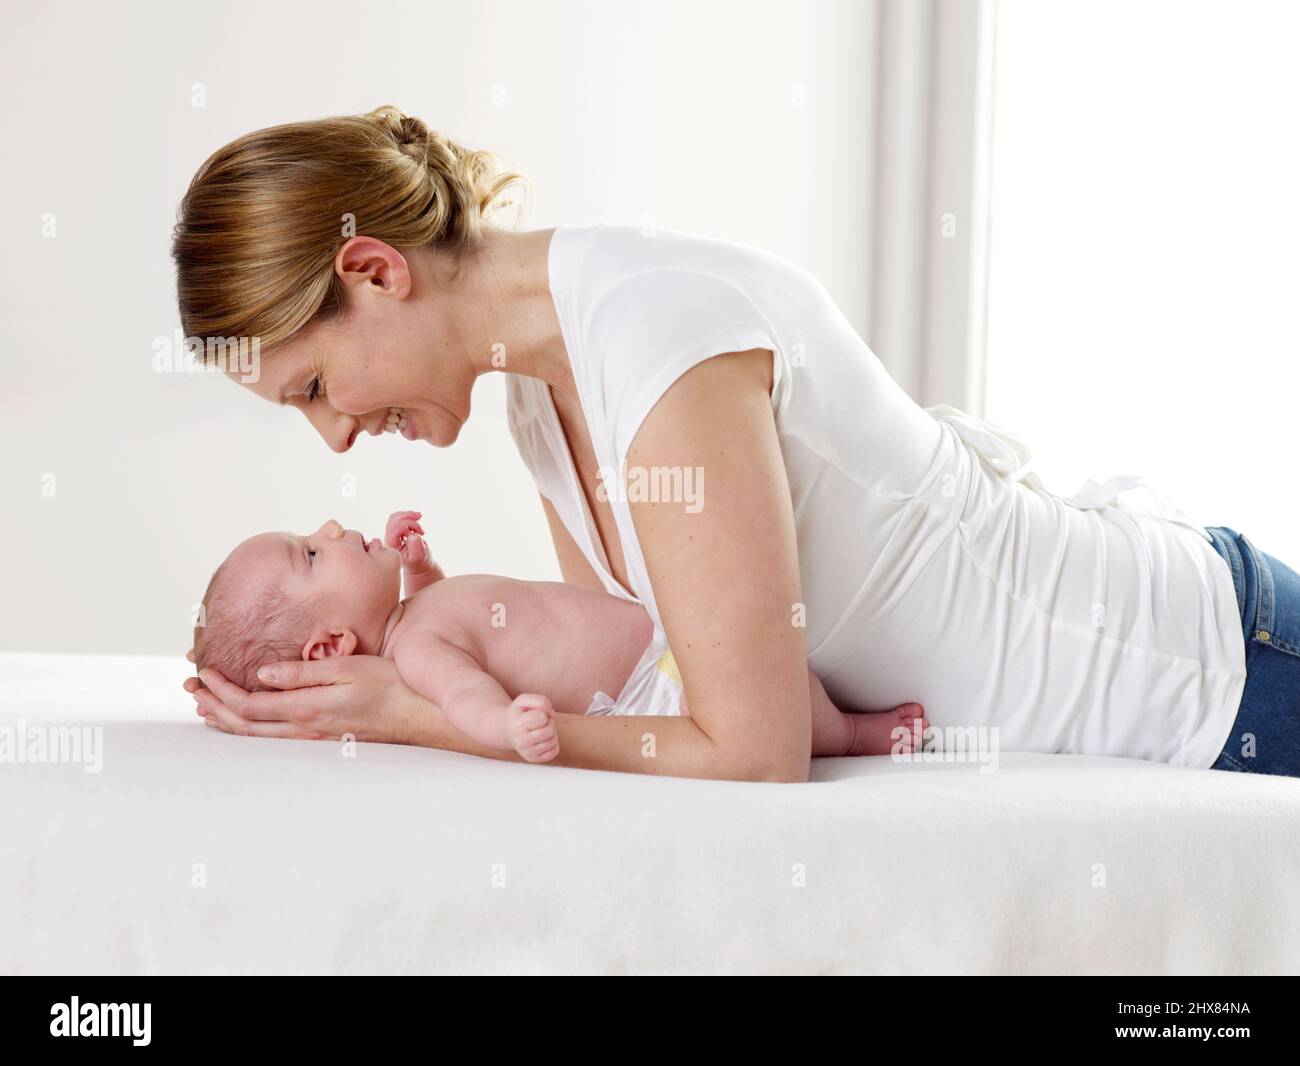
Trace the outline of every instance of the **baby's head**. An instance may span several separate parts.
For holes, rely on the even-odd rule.
[[[270,661],[319,659],[335,655],[379,653],[387,621],[400,599],[402,559],[398,551],[329,520],[314,533],[306,536],[277,532],[258,534],[237,546],[215,572],[209,584],[194,635],[196,668],[213,667],[247,691],[264,688],[257,680],[256,669]]]

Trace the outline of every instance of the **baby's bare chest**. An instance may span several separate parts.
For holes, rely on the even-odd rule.
[[[419,594],[408,601],[400,625],[408,627],[403,637],[405,648],[418,650],[421,641],[450,640],[473,656],[478,665],[513,697],[526,692],[545,694],[560,712],[584,713],[596,691],[618,694],[653,636],[653,625],[643,607],[596,590],[553,582],[524,582],[483,576],[458,579],[465,587],[439,590],[437,595]]]

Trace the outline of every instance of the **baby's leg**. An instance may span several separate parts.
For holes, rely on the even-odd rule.
[[[812,755],[817,756],[878,755],[890,754],[895,751],[912,752],[917,737],[923,734],[927,725],[922,707],[913,702],[886,711],[859,713],[844,713],[837,708],[826,693],[819,679],[809,670],[809,676],[812,716]],[[896,739],[893,734],[900,726],[907,731],[907,736]]]

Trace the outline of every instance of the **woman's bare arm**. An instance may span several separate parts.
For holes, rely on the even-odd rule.
[[[274,664],[264,681],[278,689],[248,693],[212,669],[204,669],[201,682],[190,678],[185,687],[195,698],[198,713],[213,727],[234,735],[286,739],[337,739],[347,734],[359,740],[418,745],[507,761],[523,761],[515,752],[496,750],[479,743],[453,727],[439,706],[405,685],[392,660],[370,656],[342,656],[310,661],[288,661]],[[726,764],[691,719],[653,716],[587,717],[562,713],[555,716],[561,754],[547,765],[637,773],[706,778],[758,779],[764,776],[743,765]]]
[[[631,502],[631,512],[669,644],[682,675],[691,717],[712,744],[719,765],[744,765],[752,775],[774,780],[807,780],[811,753],[811,718],[804,629],[795,624],[801,599],[797,544],[790,492],[770,400],[772,355],[766,349],[712,357],[683,374],[662,397],[636,435],[627,459],[628,470],[664,468],[695,476],[700,505],[694,514],[681,502]]]
[[[557,713],[554,719],[560,740],[558,757],[544,765],[668,776],[737,780],[787,780],[746,764],[724,760],[711,741],[690,718],[661,716],[590,716]],[[510,761],[523,761],[513,753],[487,749],[454,730],[439,709],[430,703],[409,743]]]
[[[692,514],[679,502],[632,503],[633,518],[668,638],[684,680],[692,717],[619,717],[559,715],[560,753],[553,765],[680,776],[775,781],[807,780],[811,750],[810,705],[803,630],[792,624],[800,593],[792,505],[770,403],[770,352],[760,351],[717,356],[690,370],[670,388],[640,428],[629,455],[629,466],[688,468],[704,472],[702,507]],[[359,738],[419,744],[494,758],[518,758],[478,746],[449,725],[441,710],[403,684],[392,661],[364,657],[335,657],[324,661],[279,663],[265,682],[289,691],[247,693],[216,675],[204,690],[187,683],[204,715],[225,731],[247,735],[324,738],[350,732]],[[556,537],[562,568],[580,577]]]
[[[657,727],[656,740],[669,740],[671,752],[659,745],[658,773],[803,781],[807,776],[811,750],[811,715],[804,631],[793,624],[800,596],[797,549],[789,489],[771,407],[772,355],[767,349],[717,356],[689,370],[665,393],[641,427],[628,454],[628,467],[698,471],[696,485],[703,488],[701,507],[687,509],[683,501],[631,503],[631,511],[669,641],[687,687],[691,729]],[[562,722],[560,764],[596,765],[612,751],[588,727],[612,719]],[[600,580],[548,501],[543,500],[565,581],[601,588]],[[640,724],[608,731],[616,739],[625,733],[635,737],[655,719],[632,716],[623,721]],[[590,752],[574,753],[573,744],[592,740]]]

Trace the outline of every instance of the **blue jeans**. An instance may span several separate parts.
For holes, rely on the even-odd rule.
[[[1247,676],[1242,699],[1229,740],[1212,768],[1275,775],[1300,776],[1300,574],[1255,547],[1247,538],[1228,527],[1207,527],[1216,549],[1231,568],[1242,620]]]

